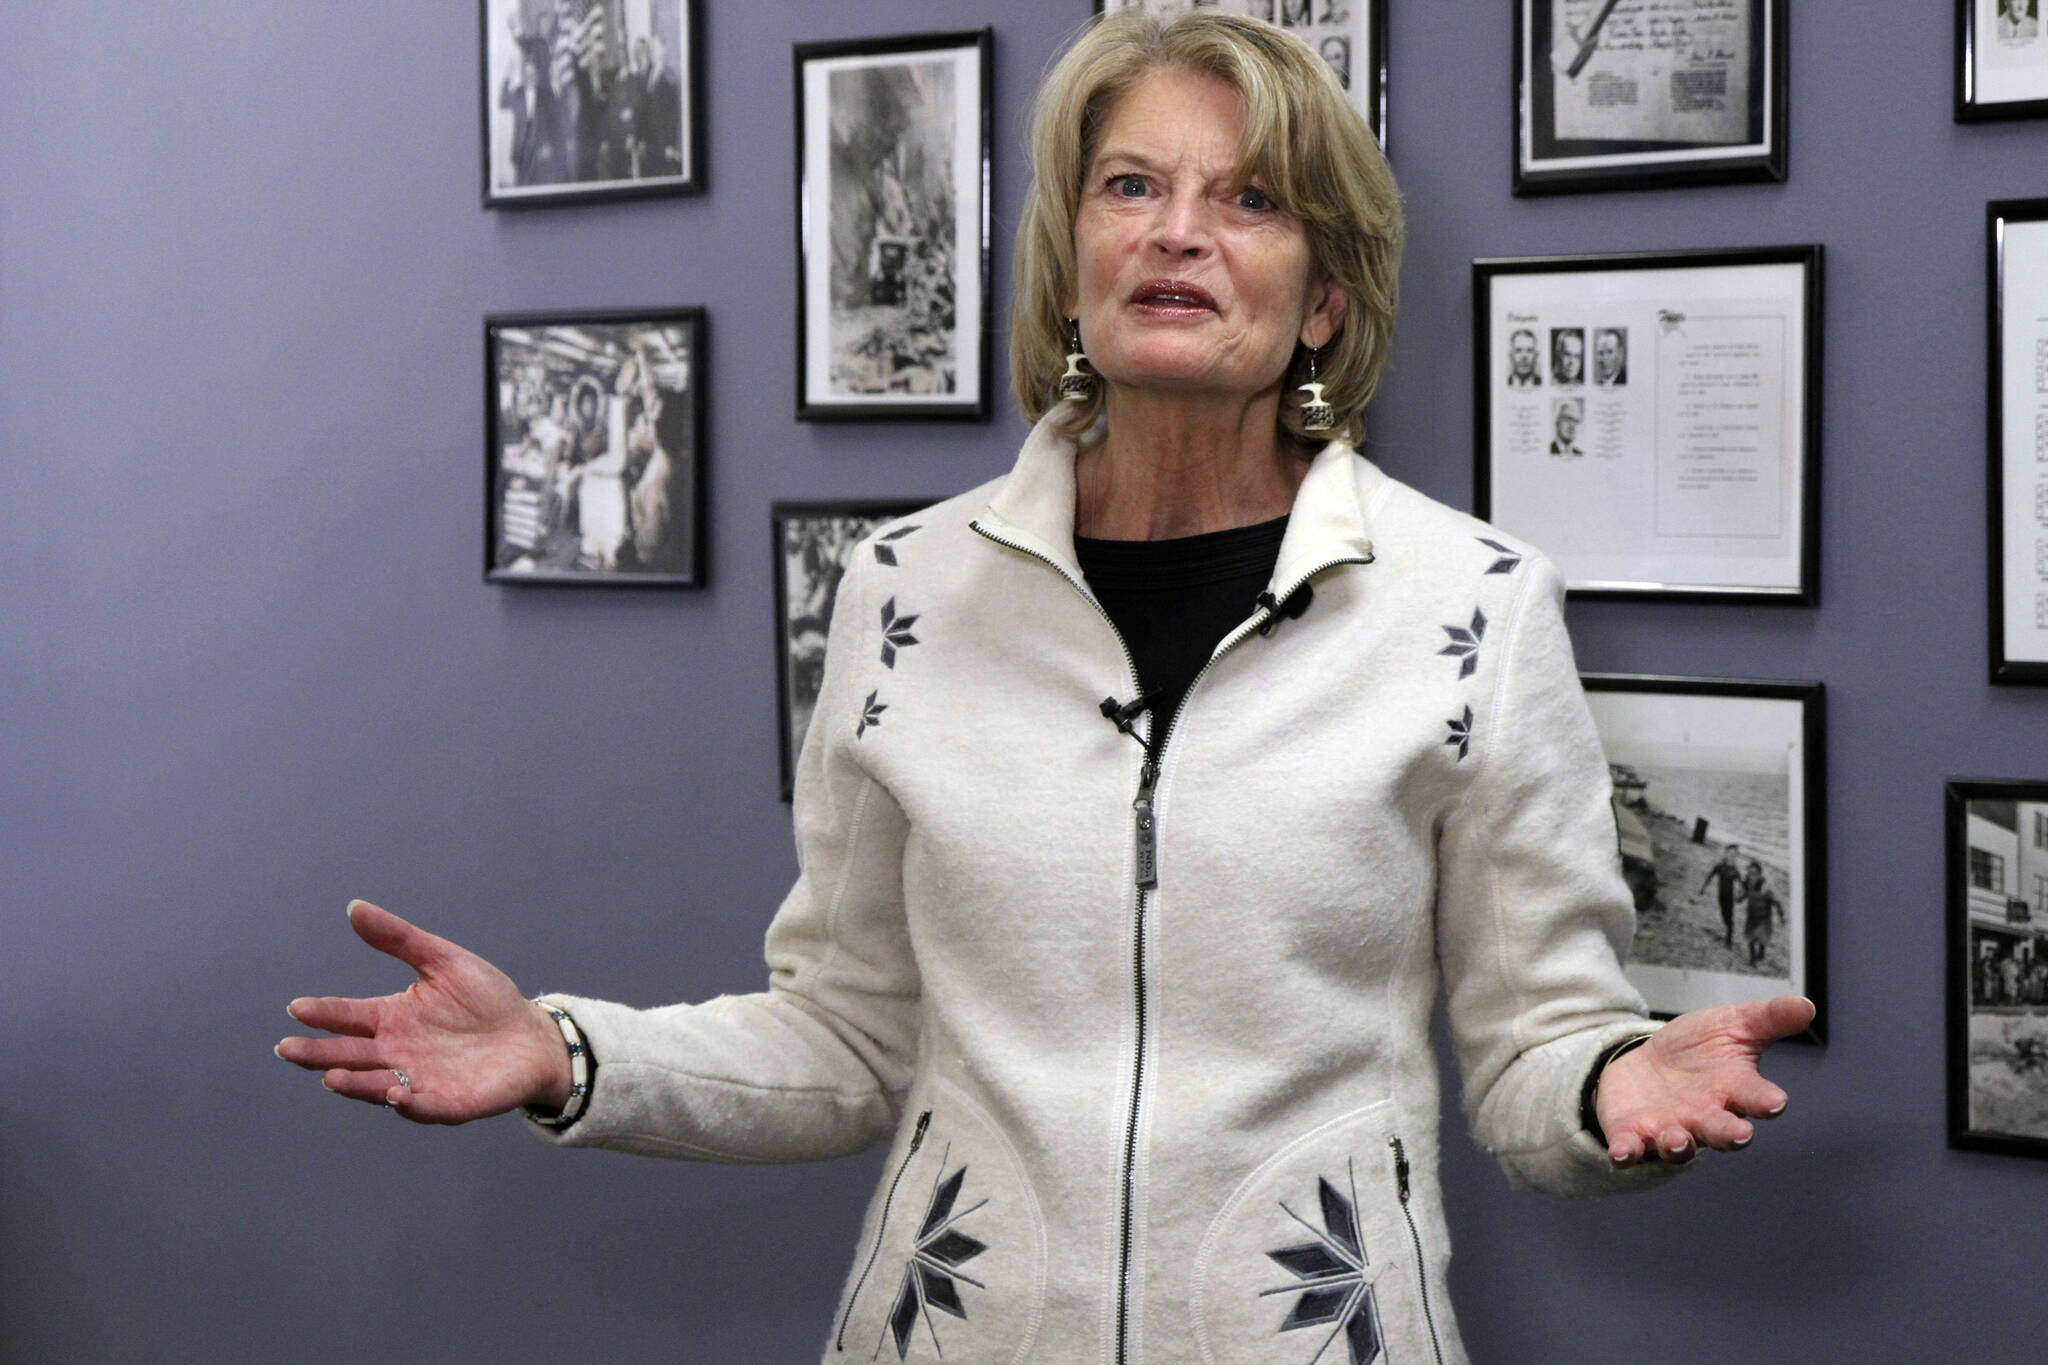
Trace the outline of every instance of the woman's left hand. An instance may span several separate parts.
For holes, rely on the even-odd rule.
[[[1755,1135],[1751,1118],[1774,1118],[1787,1107],[1787,1093],[1758,1074],[1757,1059],[1769,1044],[1805,1029],[1815,1016],[1815,1005],[1801,996],[1783,995],[1770,1000],[1708,1007],[1686,1013],[1665,1024],[1649,1041],[1610,1062],[1601,1075],[1593,1104],[1607,1140],[1610,1159],[1617,1168],[1632,1166],[1653,1153],[1669,1163],[1689,1161],[1702,1143],[1719,1151],[1741,1150]]]

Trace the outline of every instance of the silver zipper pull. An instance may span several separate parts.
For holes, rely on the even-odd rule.
[[[1148,760],[1142,765],[1140,786],[1134,803],[1136,846],[1136,884],[1139,890],[1156,889],[1156,820],[1152,803],[1153,793],[1158,773],[1155,764]]]
[[[1393,1150],[1399,1200],[1404,1205],[1408,1202],[1410,1194],[1409,1173],[1409,1165],[1401,1139],[1397,1136],[1389,1138],[1389,1145]]]
[[[908,1149],[908,1154],[915,1154],[918,1150],[925,1137],[932,1115],[932,1111],[928,1109],[921,1113],[916,1123],[912,1139]]]

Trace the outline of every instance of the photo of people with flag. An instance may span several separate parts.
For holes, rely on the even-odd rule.
[[[692,0],[483,0],[485,202],[487,206],[692,191],[700,186],[694,142]]]

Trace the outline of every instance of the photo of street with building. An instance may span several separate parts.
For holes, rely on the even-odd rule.
[[[1636,930],[1626,969],[1657,1015],[1671,1015],[1712,1003],[1810,992],[1808,837],[1805,701],[1799,696],[1730,695],[1727,690],[1769,685],[1699,680],[1609,678],[1591,674],[1585,682],[1613,782],[1613,809],[1623,873],[1636,910]],[[1721,693],[1677,691],[1684,685],[1721,689]]]
[[[1961,884],[1951,887],[1952,901],[1960,910],[1961,997],[1967,1001],[1966,1040],[1967,1129],[1974,1133],[2048,1140],[2048,789],[2034,791],[2038,801],[1983,795],[1961,801],[1961,861],[1949,874]]]

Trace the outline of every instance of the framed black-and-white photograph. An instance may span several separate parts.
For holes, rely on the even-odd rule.
[[[1096,13],[1133,8],[1164,13],[1197,6],[1219,8],[1259,19],[1299,35],[1328,62],[1351,101],[1382,144],[1386,144],[1387,47],[1386,0],[1095,0]]]
[[[703,463],[704,315],[700,308],[653,311],[500,315],[485,320],[486,471],[485,577],[493,582],[699,587],[703,582]]]
[[[703,189],[701,120],[697,58],[698,0],[482,0],[481,79],[485,206],[510,207],[694,192]]]
[[[1814,604],[1818,598],[1818,518],[1821,393],[1822,247],[1798,246],[1565,257],[1484,259],[1474,262],[1476,454],[1475,504],[1479,515],[1541,547],[1558,563],[1574,596]]]
[[[1948,901],[1948,1132],[1951,1146],[2048,1157],[2048,781],[1958,780],[1945,787]]]
[[[771,508],[775,597],[781,796],[786,801],[792,798],[795,768],[822,684],[827,636],[840,580],[858,543],[878,526],[929,506],[930,501],[900,500],[860,501],[776,501]],[[899,528],[870,549],[883,565],[896,564],[897,547],[892,542],[913,533],[915,526]]]
[[[2048,199],[1991,202],[1987,212],[1989,439],[1990,676],[1994,683],[2048,684]]]
[[[989,202],[992,35],[985,30],[796,45],[798,260],[798,419],[986,419],[991,409]]]
[[[1965,122],[2048,116],[2048,35],[2044,35],[2040,0],[1955,0],[1957,29],[1955,60],[1955,120]]]
[[[1625,880],[1634,900],[1638,927],[1625,971],[1658,1017],[1670,1017],[1703,1006],[1802,993],[1819,1007],[1805,1038],[1822,1042],[1826,1028],[1825,946],[1824,691],[1820,683],[1592,674],[1582,678],[1614,783],[1613,807]]]
[[[1515,0],[1515,122],[1514,193],[1522,195],[1785,179],[1787,168],[1787,0]]]

